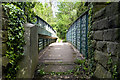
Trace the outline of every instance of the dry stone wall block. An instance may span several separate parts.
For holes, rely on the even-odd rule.
[[[101,20],[99,19],[104,18],[105,14],[105,8],[102,8],[102,9],[98,11],[93,15],[93,19],[96,20]]]
[[[2,59],[2,66],[6,67],[9,62],[9,59],[5,56],[3,56]]]
[[[107,51],[108,53],[113,55],[116,56],[119,54],[120,54],[120,43],[112,42],[107,42]]]
[[[92,28],[92,30],[96,31],[97,30],[101,30],[110,28],[108,26],[108,18],[104,18],[100,20],[93,23]]]
[[[6,43],[2,43],[2,55],[3,57],[6,53],[7,49],[7,44]]]
[[[94,34],[93,39],[98,40],[103,40],[103,31],[95,31]]]
[[[95,71],[94,76],[98,78],[111,78],[112,77],[111,73],[104,68],[104,67],[99,64],[98,63]]]
[[[111,41],[113,36],[113,32],[114,33],[112,29],[108,30],[104,30],[103,39],[103,40],[107,41]]]
[[[120,3],[118,2],[114,2],[110,5],[106,6],[106,12],[105,13],[107,17],[113,16],[114,15],[119,14],[120,10]]]
[[[98,25],[97,29],[99,30],[108,28],[108,18],[103,18],[105,19],[102,19],[98,21],[97,20]]]
[[[98,41],[96,45],[97,50],[104,52],[107,52],[107,46],[105,41]]]
[[[117,15],[116,15],[109,17],[108,26],[110,28],[120,28],[120,14],[119,14]]]
[[[120,29],[118,28],[114,28],[116,29],[112,29],[104,30],[103,39],[105,41],[119,41],[120,39]]]
[[[6,42],[7,40],[7,35],[8,37],[7,32],[8,31],[2,31],[2,42]]]
[[[102,52],[97,50],[95,50],[94,54],[95,52],[95,56],[94,56],[96,61],[101,64],[105,67],[107,67],[108,58],[109,58],[107,53]]]
[[[95,49],[97,48],[95,48],[96,44],[96,40],[92,40],[91,43],[92,41],[92,48]]]
[[[8,24],[8,20],[4,18],[2,18],[2,30],[7,30],[8,29],[8,25],[6,24]]]

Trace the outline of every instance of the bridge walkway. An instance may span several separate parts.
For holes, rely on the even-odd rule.
[[[82,57],[70,43],[64,43],[60,42],[62,43],[53,43],[48,46],[45,50],[40,53],[39,54],[39,63],[37,67],[37,70],[44,69],[42,70],[48,73],[51,72],[65,72],[69,70],[71,70],[75,68],[76,64],[74,63],[77,58],[82,58]],[[41,77],[42,76],[37,75],[37,73],[36,71],[37,78],[40,78],[44,80],[45,78],[49,78],[56,79],[60,78],[60,79],[64,77],[65,78],[69,78],[73,76],[68,75],[70,76],[66,75],[59,76],[53,75],[55,76],[49,75],[45,75]]]

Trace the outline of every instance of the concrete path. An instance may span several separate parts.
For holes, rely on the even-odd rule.
[[[41,53],[39,53],[39,64],[38,69],[42,69],[46,72],[63,72],[73,69],[75,66],[74,62],[76,59],[77,58],[78,58],[80,54],[76,52],[72,46],[68,43],[53,43],[48,46],[50,47],[48,47]]]

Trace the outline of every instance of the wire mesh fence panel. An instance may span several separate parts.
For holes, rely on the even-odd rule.
[[[77,49],[80,50],[80,31],[81,33],[80,28],[80,18],[77,22],[77,27],[78,25],[77,30]]]
[[[66,38],[67,36],[67,41],[69,41],[72,45],[73,43],[74,47],[76,47],[80,52],[81,53],[86,57],[87,57],[87,38],[88,24],[88,11],[87,11],[81,15],[70,27],[67,32]]]
[[[37,21],[38,22],[34,23],[37,27],[38,31],[38,48],[39,46],[38,51],[39,51],[43,49],[49,45],[50,44],[56,41],[57,37],[56,32],[48,23],[38,16],[36,16],[37,20]]]
[[[41,38],[39,38],[38,42],[39,52],[42,48],[43,50],[43,39]]]
[[[81,25],[81,53],[85,55],[86,51],[86,16],[85,14],[82,18]]]

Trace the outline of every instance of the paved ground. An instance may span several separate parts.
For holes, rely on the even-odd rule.
[[[53,43],[46,48],[43,52],[39,54],[39,64],[38,69],[42,69],[46,72],[63,72],[73,69],[75,66],[74,62],[76,59],[77,57],[78,59],[78,55],[81,55],[77,53],[69,43],[64,43],[60,42],[62,43]]]

